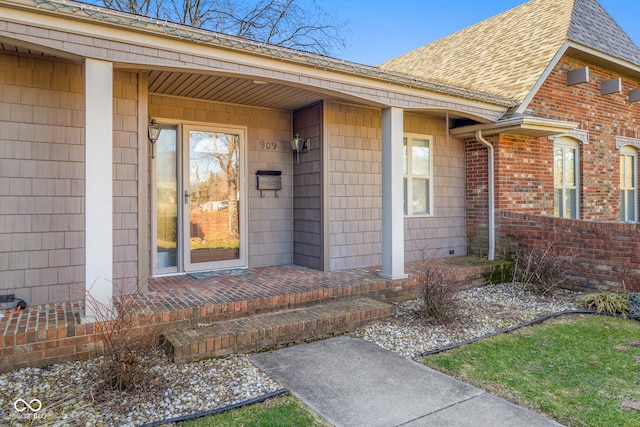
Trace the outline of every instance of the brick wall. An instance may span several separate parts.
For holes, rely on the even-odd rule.
[[[600,82],[622,76],[596,66],[565,56],[554,69],[531,102],[529,108],[533,114],[545,117],[579,123],[578,129],[589,132],[589,138],[586,144],[580,144],[580,218],[584,220],[607,222],[618,222],[620,213],[619,172],[619,150],[616,146],[616,136],[640,138],[640,103],[628,103],[628,90],[640,87],[640,82],[622,77],[622,93],[600,95]],[[524,213],[553,216],[553,140],[546,138],[532,138],[509,135],[488,138],[495,148],[496,209]],[[470,251],[481,254],[486,253],[488,244],[487,219],[487,149],[475,141],[469,141],[465,144],[467,172],[467,233]],[[590,69],[590,82],[567,87],[567,71],[588,65]]]
[[[31,57],[0,53],[0,295],[14,293],[31,304],[78,299],[83,298],[84,267],[84,83],[82,64],[41,57]]]
[[[199,122],[208,125],[231,125],[248,127],[248,207],[249,223],[248,237],[249,267],[256,267],[291,264],[293,259],[293,158],[290,145],[291,133],[291,112],[258,108],[150,94],[149,99],[149,115],[179,121]],[[277,170],[282,172],[282,188],[276,197],[273,191],[266,192],[262,198],[256,187],[256,170]]]
[[[464,145],[465,153],[466,175],[466,193],[467,237],[468,251],[479,255],[486,254],[488,249],[488,150],[482,143],[475,141],[467,141]],[[488,140],[494,145],[498,138],[489,138]]]
[[[294,133],[298,133],[303,138],[309,138],[309,151],[301,153],[298,164],[294,163],[294,264],[316,269],[322,269],[322,200],[322,149],[321,145],[322,135],[323,104],[319,103],[299,111],[294,112]]]
[[[640,103],[628,103],[629,90],[640,87],[640,81],[630,79],[599,67],[565,56],[553,70],[532,101],[529,107],[534,113],[546,117],[580,123],[578,128],[589,132],[589,142],[580,146],[580,163],[582,176],[581,187],[581,219],[604,221],[619,221],[620,200],[619,185],[619,151],[616,147],[616,136],[640,138]],[[567,87],[566,81],[567,71],[588,65],[590,72],[590,82]],[[622,92],[608,95],[600,95],[601,82],[622,76]]]
[[[553,142],[545,138],[534,139],[534,138],[511,135],[500,135],[499,140],[494,144],[495,156],[495,188],[496,208],[547,215],[553,215],[554,198],[553,167]]]
[[[553,215],[553,142],[547,138],[535,138],[501,134],[487,139],[494,146],[495,172],[495,197],[496,209],[500,209],[544,215]],[[479,254],[486,253],[488,249],[488,149],[477,141],[470,141],[465,144],[467,171],[466,181],[467,185],[467,232],[471,251]]]
[[[622,290],[624,286],[628,290],[640,291],[640,224],[607,223],[579,220],[569,220],[529,214],[504,211],[498,211],[498,227],[500,235],[507,241],[526,247],[547,248],[552,245],[554,254],[569,257],[571,272],[571,286],[585,290]]]

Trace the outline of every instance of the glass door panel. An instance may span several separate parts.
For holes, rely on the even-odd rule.
[[[241,260],[240,243],[240,176],[239,172],[240,160],[240,134],[220,132],[190,128],[186,130],[186,141],[188,145],[188,159],[186,163],[184,196],[186,209],[185,216],[189,221],[185,231],[187,248],[185,268],[192,271],[234,265],[233,261]]]
[[[156,143],[156,246],[156,266],[154,270],[158,272],[176,272],[178,267],[178,210],[177,147],[177,127],[163,127]]]

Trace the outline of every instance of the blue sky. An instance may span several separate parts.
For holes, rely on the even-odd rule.
[[[319,0],[319,4],[328,12],[335,12],[339,20],[348,21],[348,31],[346,37],[349,43],[345,51],[335,54],[339,58],[368,65],[375,65],[502,12],[524,3],[525,0],[327,0]],[[640,0],[599,0],[601,4],[636,43],[640,46],[640,27],[637,22],[640,17]]]

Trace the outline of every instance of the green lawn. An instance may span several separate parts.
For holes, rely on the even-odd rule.
[[[285,396],[268,400],[263,403],[241,407],[241,408],[194,420],[181,423],[180,427],[292,427],[329,427],[330,425],[323,421],[298,400],[289,396]]]
[[[425,364],[498,395],[517,404],[548,415],[563,424],[571,426],[640,426],[640,322],[600,316],[578,316],[571,318],[560,318],[541,325],[520,330],[488,339],[441,354],[423,358]]]

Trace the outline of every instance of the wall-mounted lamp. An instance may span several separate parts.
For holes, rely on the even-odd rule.
[[[294,138],[290,141],[293,151],[296,152],[297,158],[297,164],[299,164],[299,155],[300,151],[308,151],[308,145],[309,139],[305,139],[301,138],[300,137],[298,133],[294,134]]]
[[[155,150],[154,152],[155,144],[156,142],[159,137],[161,130],[160,126],[158,126],[155,120],[155,118],[152,118],[152,119],[149,126],[148,127],[148,137],[150,141],[151,145],[151,158],[153,159],[155,156]]]

